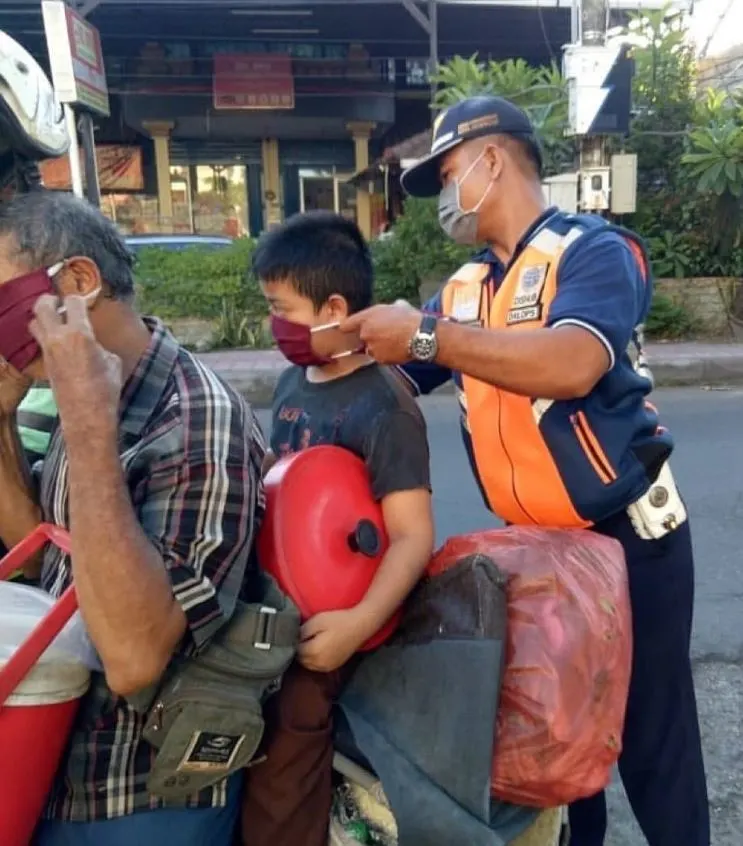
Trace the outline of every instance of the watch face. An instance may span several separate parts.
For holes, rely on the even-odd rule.
[[[416,359],[422,361],[431,361],[435,357],[437,350],[437,343],[434,335],[420,334],[415,337],[411,346],[411,351]]]

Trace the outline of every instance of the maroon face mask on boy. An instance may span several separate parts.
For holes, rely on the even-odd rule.
[[[337,328],[339,324],[334,323],[313,327],[291,321],[276,315],[271,316],[271,329],[273,336],[280,351],[289,362],[302,367],[319,366],[327,364],[334,360],[346,357],[363,351],[363,348],[345,351],[329,357],[320,356],[314,350],[312,344],[312,334],[326,330]]]
[[[39,297],[45,294],[56,294],[51,280],[62,267],[61,263],[47,269],[43,268],[13,279],[0,286],[0,355],[18,371],[25,369],[40,353],[40,348],[28,329],[33,317],[33,307]]]

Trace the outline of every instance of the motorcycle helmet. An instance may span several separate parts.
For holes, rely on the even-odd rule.
[[[70,142],[62,109],[56,98],[53,88],[43,70],[31,55],[6,33],[0,31],[0,147],[14,152],[20,157],[34,161],[62,156],[68,151]]]
[[[40,182],[36,162],[61,156],[68,151],[70,143],[62,109],[57,100],[52,86],[43,70],[32,56],[5,32],[0,31],[0,190],[14,183],[19,190],[31,190]]]

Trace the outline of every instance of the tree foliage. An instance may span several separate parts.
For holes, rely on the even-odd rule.
[[[611,147],[638,154],[638,212],[625,222],[647,237],[652,245],[657,270],[685,275],[734,275],[743,264],[743,99],[722,91],[696,91],[696,60],[685,16],[668,8],[633,15],[623,35],[633,48],[634,69],[632,130],[627,138],[614,140]],[[568,112],[567,84],[556,65],[532,67],[523,60],[485,61],[474,55],[467,58],[457,57],[440,66],[434,78],[438,88],[433,106],[440,109],[471,95],[490,93],[512,100],[529,114],[543,142],[548,174],[569,171],[577,166],[577,145],[565,135]]]
[[[438,109],[444,108],[465,98],[480,94],[492,94],[506,98],[524,109],[532,121],[542,141],[546,175],[560,172],[574,163],[577,152],[576,143],[564,135],[568,112],[567,83],[556,65],[533,67],[521,59],[501,61],[481,61],[475,53],[468,58],[457,57],[439,67],[433,78],[438,85],[433,106]]]

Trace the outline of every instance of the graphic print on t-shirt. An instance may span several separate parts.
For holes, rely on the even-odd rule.
[[[307,381],[304,368],[292,367],[282,373],[274,396],[271,439],[271,449],[278,458],[316,445],[332,445],[348,449],[366,463],[374,496],[380,499],[395,491],[430,488],[429,457],[425,423],[416,402],[403,386],[383,368],[377,365],[368,365],[340,378],[328,382],[314,383]]]
[[[302,408],[283,406],[277,410],[274,421],[274,427],[272,435],[275,455],[282,456],[321,444],[332,445],[339,443],[339,434],[342,423],[346,415],[343,411],[331,419],[326,418],[322,415],[314,415],[309,411]]]

